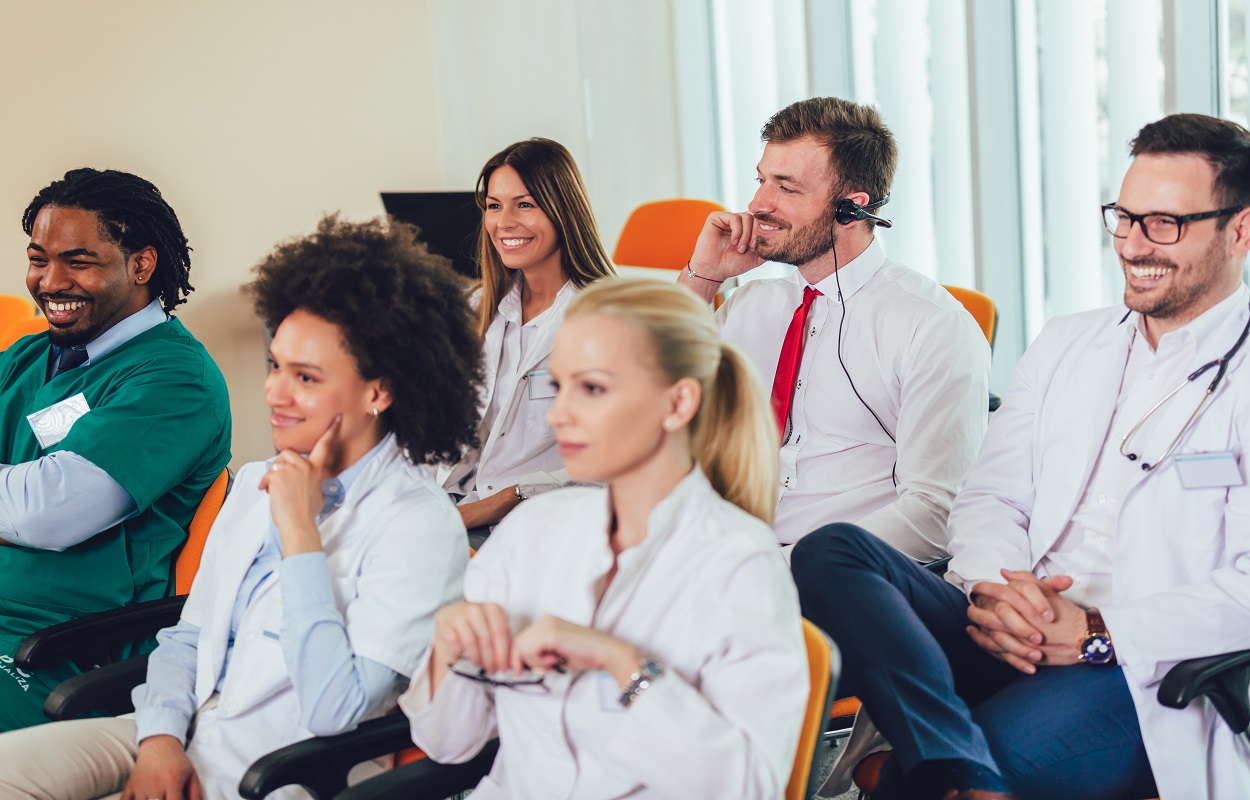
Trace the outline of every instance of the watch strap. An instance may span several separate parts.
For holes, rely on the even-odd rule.
[[[645,658],[639,660],[639,668],[631,674],[630,682],[623,691],[619,700],[623,707],[628,708],[649,686],[653,682],[664,675],[664,668],[657,663]]]

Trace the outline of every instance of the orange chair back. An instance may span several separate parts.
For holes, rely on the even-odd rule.
[[[14,295],[0,294],[0,330],[15,322],[33,317],[37,314],[37,307],[30,298]]]
[[[11,346],[19,339],[25,336],[46,331],[48,327],[47,319],[42,316],[34,316],[8,323],[7,326],[0,327],[0,351],[4,350]]]
[[[829,715],[840,664],[833,644],[827,635],[811,622],[803,619],[803,632],[807,653],[811,688],[793,768],[785,794],[785,800],[802,800],[814,794],[815,787],[809,787],[815,753]]]
[[[700,231],[708,215],[714,211],[725,211],[724,206],[711,201],[692,199],[674,199],[646,203],[637,207],[626,221],[613,254],[613,260],[616,265],[676,270],[685,266],[690,260]]]
[[[998,319],[995,304],[990,297],[976,290],[947,285],[943,287],[964,306],[981,328],[992,349],[994,344]]]
[[[188,529],[188,538],[178,556],[175,566],[175,593],[179,595],[187,595],[198,569],[209,532],[223,504],[232,478],[228,469],[224,469],[211,485],[198,506]]]

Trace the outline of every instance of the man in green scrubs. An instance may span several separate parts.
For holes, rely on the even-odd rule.
[[[75,672],[72,666],[28,672],[14,666],[13,655],[22,638],[46,626],[100,611],[167,596],[172,592],[173,560],[201,497],[229,460],[231,424],[225,380],[204,348],[171,313],[189,291],[189,247],[176,216],[153,184],[125,172],[76,169],[42,190],[25,211],[22,227],[29,234],[27,288],[49,321],[49,332],[25,337],[0,354],[0,732],[43,722],[42,705],[52,687]]]

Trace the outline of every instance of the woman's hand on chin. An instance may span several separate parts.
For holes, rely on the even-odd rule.
[[[307,458],[290,449],[278,453],[260,481],[259,488],[269,493],[271,516],[281,535],[284,557],[321,550],[320,536],[316,526],[316,519],[325,501],[321,486],[323,481],[331,477],[328,467],[337,456],[339,445],[337,439],[341,423],[341,416],[336,416],[318,440]]]
[[[595,629],[574,624],[554,616],[544,615],[516,635],[512,649],[512,669],[518,672],[526,668],[539,669],[551,669],[559,666],[576,671],[600,670],[609,671],[621,686],[628,685],[631,675],[638,667],[640,655],[632,645]]]
[[[138,746],[136,761],[121,796],[121,800],[149,800],[155,798],[166,800],[200,800],[202,793],[194,768],[181,743],[174,736],[158,735],[143,739]]]

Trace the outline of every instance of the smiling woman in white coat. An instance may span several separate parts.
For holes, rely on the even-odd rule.
[[[0,797],[96,798],[124,789],[124,798],[234,798],[247,765],[266,753],[306,737],[339,733],[389,709],[428,649],[435,609],[459,596],[468,554],[461,517],[422,462],[452,458],[472,436],[481,373],[472,359],[457,358],[474,340],[459,280],[402,225],[349,224],[330,217],[309,237],[280,245],[260,266],[250,288],[257,310],[273,334],[264,389],[277,457],[242,467],[209,536],[201,565],[178,624],[161,632],[148,664],[147,683],[135,690],[134,719],[95,719],[51,724],[6,735],[0,747]],[[423,367],[392,358],[397,351],[430,361]]]
[[[494,768],[473,793],[473,798],[777,798],[783,795],[796,749],[809,684],[797,597],[769,524],[776,503],[776,433],[762,388],[748,363],[731,345],[723,344],[703,304],[681,287],[647,280],[610,280],[589,288],[572,301],[550,365],[558,395],[549,417],[570,475],[578,481],[603,481],[607,488],[569,487],[525,503],[505,519],[470,564],[463,601],[439,610],[432,653],[401,699],[416,743],[438,761],[460,762],[472,757],[493,736],[501,741]]]
[[[477,314],[486,384],[480,402],[479,447],[467,450],[456,466],[439,475],[443,488],[461,498],[458,505],[476,546],[487,530],[530,494],[560,486],[567,480],[546,415],[555,397],[547,369],[553,343],[569,301],[583,286],[616,273],[601,243],[583,180],[571,155],[562,145],[549,139],[535,138],[511,144],[488,160],[477,179],[476,198],[483,215],[479,246],[482,281],[469,299]]]

